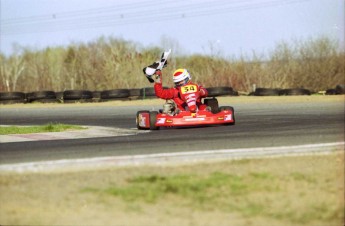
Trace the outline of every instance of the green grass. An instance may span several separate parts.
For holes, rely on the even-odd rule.
[[[262,182],[269,180],[274,181],[274,177],[266,173],[260,174],[254,173],[247,176],[242,176],[218,172],[214,172],[209,175],[204,177],[190,174],[186,174],[167,176],[152,175],[148,176],[141,176],[129,179],[126,186],[113,186],[101,191],[107,194],[120,197],[124,200],[131,202],[135,200],[143,200],[149,202],[155,202],[159,199],[161,199],[168,195],[174,195],[179,196],[190,201],[191,204],[198,206],[204,203],[205,200],[212,204],[221,200],[224,195],[228,195],[234,197],[247,195],[253,192],[257,192],[267,190],[271,191],[277,189],[271,186],[262,186]]]
[[[159,198],[163,198],[164,196],[169,194],[176,195],[189,199],[199,204],[203,203],[206,199],[210,200],[210,196],[214,199],[219,198],[220,193],[214,192],[218,189],[226,188],[233,195],[239,195],[245,193],[248,189],[247,185],[242,182],[242,178],[233,175],[220,173],[221,172],[216,172],[204,178],[193,175],[176,175],[168,177],[156,175],[144,176],[137,177],[129,180],[129,185],[122,187],[112,187],[105,190],[107,194],[113,195],[121,197],[125,200],[131,201],[139,199],[143,199],[148,202],[154,202]]]
[[[187,164],[156,166],[113,167],[101,169],[60,172],[12,173],[0,172],[0,214],[1,224],[8,225],[111,225],[116,218],[116,225],[165,225],[169,226],[212,225],[267,225],[306,226],[343,225],[344,215],[344,150],[333,154],[253,159]]]
[[[39,126],[0,126],[0,135],[17,134],[26,134],[35,133],[54,132],[60,132],[68,130],[77,130],[84,129],[84,128],[80,126],[63,124],[57,123],[50,123],[45,125]]]
[[[132,205],[143,202],[150,204],[154,204],[173,196],[178,200],[183,200],[187,206],[193,209],[206,210],[215,210],[223,212],[236,212],[241,214],[245,217],[249,217],[264,216],[278,220],[288,221],[294,223],[309,223],[314,220],[327,222],[335,218],[339,218],[342,210],[338,207],[331,209],[327,208],[332,204],[327,201],[316,203],[311,202],[308,208],[303,208],[298,211],[295,208],[299,209],[299,204],[289,203],[296,201],[286,200],[286,195],[294,193],[296,188],[304,187],[303,193],[307,193],[309,188],[314,187],[318,177],[300,172],[294,172],[288,175],[282,176],[278,176],[268,172],[250,172],[246,174],[241,174],[225,173],[217,171],[207,175],[185,174],[178,174],[167,176],[156,174],[128,178],[124,184],[120,185],[112,185],[104,189],[88,187],[82,190],[85,192],[89,192],[102,195],[118,197]],[[292,183],[294,188],[292,190],[291,185]]]

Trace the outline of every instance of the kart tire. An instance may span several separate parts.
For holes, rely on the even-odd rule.
[[[25,100],[25,93],[21,92],[0,92],[0,101],[16,100],[23,101]]]
[[[87,90],[67,90],[63,92],[63,99],[66,100],[76,101],[81,100],[91,100],[93,96],[92,97],[92,92]]]
[[[345,85],[343,84],[341,85],[337,85],[335,89],[336,90],[336,94],[345,94]]]
[[[309,90],[300,88],[296,88],[294,89],[285,89],[280,92],[280,95],[286,95],[290,96],[297,95],[311,95],[311,92]]]
[[[140,97],[143,99],[152,98],[156,98],[156,96],[155,92],[154,87],[146,87],[141,89],[140,90]]]
[[[93,91],[92,93],[93,99],[101,99],[101,91]]]
[[[219,112],[220,111],[219,108],[218,100],[217,99],[213,97],[214,98],[205,98],[204,100],[204,104],[211,107],[211,112],[214,113],[214,114]]]
[[[150,119],[150,130],[158,130],[159,128],[159,127],[155,125],[157,118],[157,116],[158,112],[156,111],[152,111],[149,113]]]
[[[325,93],[325,95],[336,95],[337,93],[335,89],[327,89]]]
[[[130,96],[134,96],[135,97],[140,96],[140,90],[142,89],[129,89],[129,94]]]
[[[38,91],[36,92],[32,92],[27,94],[27,101],[30,102],[36,102],[49,103],[58,102],[56,98],[56,93],[53,91]]]
[[[220,111],[229,110],[231,110],[233,114],[232,113],[233,121],[232,123],[227,123],[223,125],[235,125],[235,112],[233,107],[229,106],[222,106],[221,108],[220,106]]]
[[[253,94],[255,96],[279,96],[280,94],[279,90],[278,89],[264,88],[257,88]]]
[[[113,89],[115,90],[110,90],[102,91],[100,96],[102,100],[110,100],[117,99],[128,98],[129,96],[129,90],[127,89]]]
[[[129,89],[129,98],[130,100],[134,100],[139,99],[140,95],[140,93],[141,89]]]
[[[211,97],[222,96],[239,95],[231,88],[233,87],[208,87],[210,88],[206,88],[208,92],[208,96]]]
[[[139,122],[139,115],[142,113],[148,113],[149,115],[150,112],[146,110],[142,110],[144,111],[138,111],[136,115],[136,123],[137,129],[142,130],[147,130],[150,128],[140,127]]]
[[[148,99],[157,98],[154,87],[146,87],[141,89],[140,90],[140,98],[143,99]],[[164,86],[163,89],[168,89],[168,87]]]
[[[22,103],[26,103],[25,93],[19,92],[0,92],[0,104],[13,104]]]

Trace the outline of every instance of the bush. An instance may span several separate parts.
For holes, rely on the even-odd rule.
[[[147,81],[141,69],[158,59],[164,50],[156,47],[140,49],[138,44],[119,39],[103,37],[86,44],[72,44],[66,48],[50,48],[40,51],[34,51],[24,48],[20,55],[16,53],[8,57],[0,55],[1,62],[0,69],[0,89],[4,91],[11,91],[30,92],[46,90],[60,91],[69,90],[104,90],[142,88],[148,85]],[[164,71],[164,85],[173,86],[171,75],[176,68],[187,68],[191,74],[193,80],[207,87],[227,86],[239,91],[250,92],[254,84],[258,87],[264,87],[285,89],[290,88],[304,88],[317,91],[324,90],[344,83],[345,53],[337,51],[339,47],[336,43],[326,38],[303,41],[295,41],[292,45],[284,42],[278,44],[268,56],[258,56],[254,53],[252,57],[243,56],[238,59],[227,59],[223,57],[198,55],[184,56],[172,55],[168,61],[169,65]]]

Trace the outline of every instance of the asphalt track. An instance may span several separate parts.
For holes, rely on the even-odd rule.
[[[23,163],[28,162],[67,159],[135,155],[161,153],[166,153],[243,148],[272,147],[339,142],[344,142],[344,104],[340,102],[331,102],[322,101],[318,102],[277,102],[238,103],[234,104],[236,119],[236,126],[217,126],[198,128],[167,129],[129,136],[46,141],[7,143],[0,144],[0,164]],[[123,107],[115,106],[85,106],[81,105],[65,107],[1,108],[0,125],[22,125],[45,124],[51,122],[67,123],[71,124],[103,126],[129,129],[135,127],[135,115],[138,110],[156,110],[161,106],[127,106]]]

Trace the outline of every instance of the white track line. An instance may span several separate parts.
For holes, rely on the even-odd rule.
[[[126,156],[100,157],[81,159],[74,159],[50,161],[32,162],[28,163],[8,164],[0,165],[0,172],[12,171],[17,172],[40,172],[68,170],[93,169],[102,167],[117,166],[133,166],[146,164],[149,165],[157,165],[171,163],[186,163],[202,161],[215,160],[236,159],[255,158],[284,156],[299,155],[314,154],[325,154],[337,151],[344,151],[345,142],[336,142],[334,143],[329,143],[313,144],[289,146],[251,148],[212,150],[200,151],[182,152],[166,153]]]

